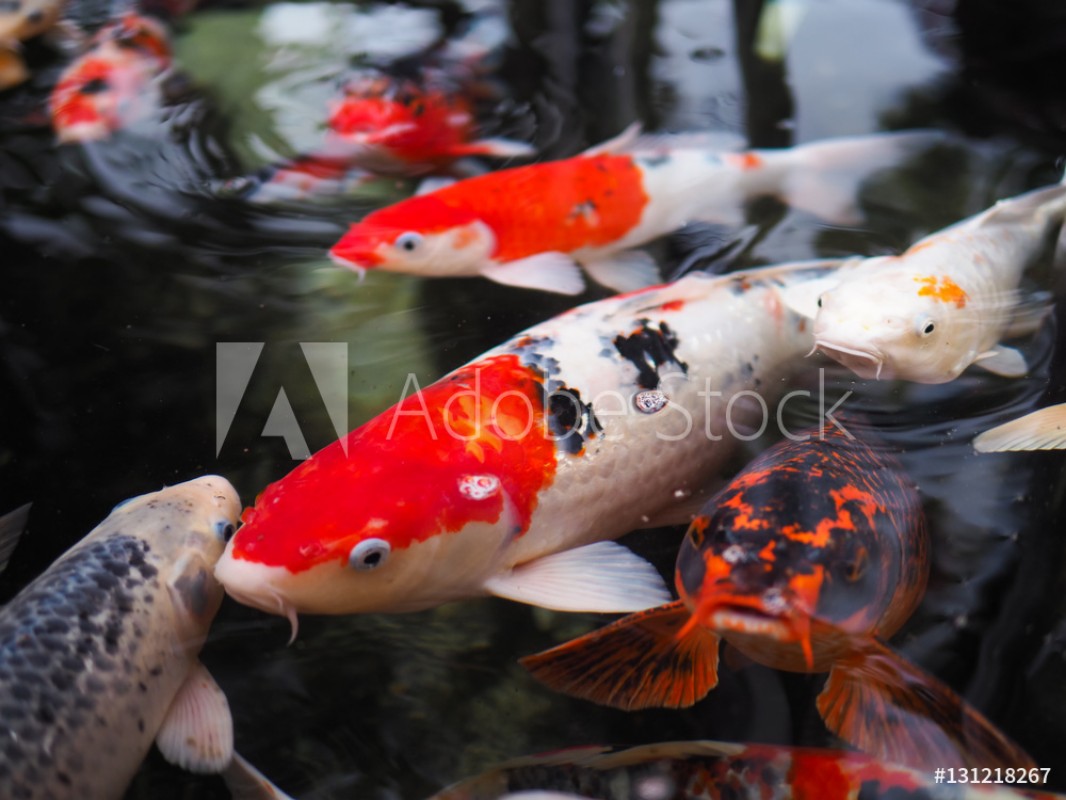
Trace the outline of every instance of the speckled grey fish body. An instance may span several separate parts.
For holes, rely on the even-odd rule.
[[[127,501],[0,611],[0,797],[10,800],[120,797],[152,744],[173,700],[192,669],[223,593],[211,573],[239,512],[239,498],[225,478],[208,476]]]

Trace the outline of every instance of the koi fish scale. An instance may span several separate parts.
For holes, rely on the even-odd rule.
[[[677,558],[674,581],[681,600],[631,615],[584,636],[521,660],[533,675],[550,687],[602,704],[625,709],[690,706],[717,684],[718,652],[721,638],[757,663],[789,671],[831,673],[816,705],[830,730],[853,745],[883,759],[922,769],[950,766],[1031,765],[1031,759],[953,691],[893,653],[880,640],[895,633],[920,602],[929,568],[927,536],[917,493],[894,458],[838,430],[822,428],[777,443],[752,462],[694,518]]]
[[[5,743],[0,752],[0,796],[27,800],[73,798],[99,800],[121,796],[156,736],[176,724],[178,745],[163,754],[169,759],[204,771],[222,771],[232,757],[232,727],[224,699],[196,658],[222,597],[222,589],[212,578],[211,569],[236,521],[240,503],[230,484],[218,476],[208,476],[125,502],[0,611],[0,735]],[[209,693],[197,719],[218,724],[218,747],[205,748],[198,731],[169,716],[173,708],[184,709],[180,700],[194,677],[197,685],[206,680],[217,694]]]
[[[484,592],[568,610],[629,606],[628,611],[654,604],[620,580],[621,559],[604,542],[638,527],[689,517],[677,504],[716,474],[737,444],[726,423],[746,424],[751,412],[733,398],[758,389],[770,397],[810,344],[797,315],[766,316],[767,297],[826,274],[833,266],[802,264],[751,274],[748,293],[735,293],[731,279],[694,275],[674,284],[585,305],[533,327],[393,407],[320,452],[264,491],[220,562],[217,574],[234,598],[278,614],[413,610]],[[655,603],[666,594],[656,574]],[[641,561],[638,572],[650,578],[650,566]],[[732,339],[743,329],[744,345]],[[563,570],[572,584],[562,587]]]

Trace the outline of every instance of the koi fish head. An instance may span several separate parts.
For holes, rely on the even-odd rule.
[[[433,193],[414,197],[372,213],[353,225],[330,251],[331,258],[338,264],[358,271],[375,268],[389,271],[441,277],[477,274],[489,261],[496,245],[493,231],[470,210],[450,207]]]
[[[459,598],[484,594],[483,582],[501,568],[505,547],[527,530],[540,490],[550,483],[555,471],[555,445],[542,430],[543,383],[513,356],[500,356],[475,363],[428,387],[319,452],[263,492],[242,518],[244,522],[217,566],[216,576],[236,600],[294,620],[297,612],[334,614],[420,610]]]
[[[709,503],[705,513],[693,521],[678,557],[676,575],[678,592],[693,614],[692,624],[700,624],[723,635],[765,664],[806,671],[832,660],[845,643],[840,636],[886,635],[902,624],[920,598],[925,579],[912,583],[904,577],[906,569],[923,576],[927,565],[921,516],[915,495],[902,484],[892,462],[862,446],[842,444],[842,434],[821,441],[785,442],[765,452]]]
[[[946,276],[908,274],[893,272],[846,281],[821,295],[814,325],[815,344],[818,349],[865,379],[895,378],[926,383],[948,382],[958,376],[977,357],[975,311],[969,307],[967,293]]]

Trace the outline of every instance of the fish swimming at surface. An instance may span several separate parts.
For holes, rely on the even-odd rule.
[[[522,660],[533,675],[551,687],[601,704],[627,709],[690,706],[716,686],[720,640],[759,664],[790,671],[831,673],[816,705],[831,732],[878,759],[922,769],[970,766],[1035,767],[1029,757],[947,687],[881,644],[898,630],[921,601],[929,568],[928,538],[917,492],[894,457],[859,440],[845,426],[817,428],[784,440],[764,451],[719,492],[693,521],[677,558],[675,581],[681,600],[625,617],[604,628]]]
[[[627,747],[588,746],[567,748],[549,753],[510,760],[479,775],[459,781],[432,796],[431,800],[501,800],[505,798],[578,796],[609,800],[858,800],[1051,800],[1062,796],[1029,788],[1046,782],[1048,770],[1034,768],[1031,776],[997,785],[946,780],[946,771],[938,781],[935,775],[882,761],[860,752],[767,744],[702,741],[675,741]],[[993,779],[997,773],[992,768],[988,773]]]
[[[715,477],[742,438],[757,437],[770,411],[755,400],[771,401],[783,392],[783,379],[800,365],[811,344],[806,321],[788,311],[783,295],[831,272],[835,261],[746,271],[718,277],[695,273],[672,284],[586,304],[530,328],[426,388],[406,386],[401,402],[314,455],[262,492],[217,566],[216,575],[236,600],[290,618],[295,630],[296,614],[419,610],[461,598],[490,594],[562,610],[638,610],[669,599],[658,572],[620,546],[606,542],[638,527],[688,521],[697,491]]]
[[[1001,343],[1002,338],[1034,330],[1044,314],[1019,302],[1019,283],[1025,269],[1049,249],[1066,216],[1066,184],[1057,184],[1002,201],[981,213],[922,239],[900,255],[858,259],[831,279],[806,313],[813,317],[816,348],[864,378],[891,378],[935,384],[952,380],[973,363],[1010,378],[1024,375],[1028,368],[1020,352]]]
[[[500,283],[574,295],[583,290],[582,268],[601,284],[623,292],[658,282],[657,267],[645,252],[633,249],[694,221],[737,222],[746,202],[763,195],[777,195],[787,203],[837,221],[855,220],[857,184],[876,170],[896,165],[907,155],[937,140],[930,132],[905,132],[816,142],[789,149],[723,153],[702,148],[673,148],[641,144],[633,127],[614,140],[572,158],[511,168],[467,179],[372,212],[354,224],[329,252],[335,262],[357,270],[375,269],[434,277],[484,276]]]
[[[196,657],[223,596],[211,570],[236,522],[241,503],[225,478],[206,476],[123,502],[90,533],[0,610],[0,760],[0,796],[14,800],[112,800],[122,795],[155,739],[167,760],[194,771],[217,772],[252,792],[245,797],[282,798],[286,797],[233,752],[233,729],[226,697]]]

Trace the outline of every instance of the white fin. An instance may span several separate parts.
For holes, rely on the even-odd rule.
[[[978,366],[1003,377],[1023,377],[1028,371],[1028,367],[1023,356],[1018,350],[1001,345],[997,345],[990,350],[978,355],[974,362]]]
[[[433,176],[423,179],[418,185],[413,194],[415,196],[419,196],[431,193],[447,187],[457,182],[457,178],[446,176]]]
[[[1020,418],[993,428],[977,436],[973,442],[974,449],[979,452],[994,452],[1036,450],[1066,449],[1066,404],[1059,404],[1035,411]]]
[[[579,612],[628,613],[670,602],[671,595],[658,572],[651,564],[617,543],[604,541],[542,557],[490,578],[483,587],[496,596],[557,610]]]
[[[606,258],[580,263],[594,280],[603,285],[620,292],[629,292],[662,282],[657,263],[649,254],[641,250],[630,250],[614,254]]]
[[[627,126],[623,131],[614,137],[591,147],[580,154],[583,156],[593,156],[623,152],[629,149],[639,140],[642,129],[642,122],[636,121]]]
[[[529,157],[536,154],[536,148],[532,145],[525,142],[503,138],[487,138],[477,140],[462,148],[463,154],[476,155],[484,155],[502,158],[515,157]]]
[[[830,290],[840,283],[840,275],[834,274],[819,278],[791,283],[779,290],[782,302],[793,312],[813,320],[817,315],[819,307],[818,303],[821,295]],[[845,264],[845,259],[829,260],[823,263],[817,262],[812,262],[812,266],[822,265],[828,267]]]
[[[226,697],[211,675],[201,663],[197,661],[174,698],[156,738],[156,744],[166,760],[189,771],[200,773],[221,773],[233,758],[233,723]]]
[[[31,505],[28,503],[0,517],[0,573],[5,569],[25,529]]]
[[[863,181],[878,170],[898,166],[907,157],[944,139],[944,134],[933,131],[912,131],[826,140],[800,146],[790,151],[758,151],[768,159],[789,158],[789,170],[781,188],[782,199],[790,205],[839,224],[854,224],[861,218],[857,203],[859,187]]]
[[[238,753],[234,752],[232,760],[223,772],[222,776],[232,796],[232,800],[294,800],[290,796],[276,786]]]
[[[536,289],[568,295],[578,295],[586,286],[578,266],[572,258],[564,253],[551,251],[500,264],[493,264],[482,269],[481,274],[485,277],[502,284],[519,287]]]

